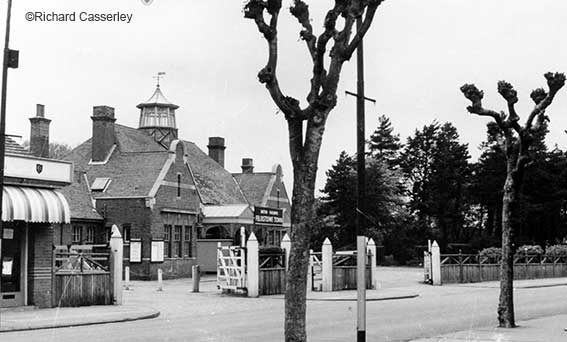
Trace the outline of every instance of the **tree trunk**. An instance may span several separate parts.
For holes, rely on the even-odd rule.
[[[515,327],[514,307],[513,296],[513,260],[514,256],[512,243],[513,243],[514,222],[517,212],[519,185],[514,176],[512,162],[508,162],[508,170],[503,192],[502,225],[502,257],[500,275],[500,293],[498,309],[498,319],[500,327],[511,328]]]
[[[302,342],[307,340],[306,331],[306,301],[307,277],[309,261],[310,223],[312,222],[314,215],[313,207],[314,203],[314,198],[315,180],[317,168],[303,165],[294,167],[294,177],[293,196],[291,214],[291,240],[292,244],[286,283],[285,304],[285,342]]]

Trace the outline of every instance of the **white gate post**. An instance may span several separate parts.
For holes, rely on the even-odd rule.
[[[259,245],[254,233],[252,231],[245,246],[247,246],[246,255],[247,288],[247,292],[249,297],[259,297]]]
[[[119,230],[117,226],[113,224],[111,231],[110,247],[111,259],[111,267],[112,273],[111,275],[113,279],[113,304],[122,305],[122,290],[123,292],[122,283],[123,261],[123,240]]]
[[[440,250],[439,246],[436,241],[433,241],[433,243],[431,249],[432,275],[433,285],[441,285],[441,269]]]
[[[281,248],[285,250],[285,267],[286,271],[288,270],[289,266],[288,267],[289,262],[289,258],[291,249],[291,242],[289,237],[287,233],[286,233],[282,239],[280,245]]]
[[[373,289],[377,289],[378,287],[377,267],[376,258],[377,249],[374,241],[371,237],[367,245],[367,250],[371,257],[370,265],[371,271],[371,285]]]
[[[322,292],[332,292],[332,284],[333,262],[332,260],[333,252],[332,246],[330,241],[327,237],[324,241],[322,248]]]

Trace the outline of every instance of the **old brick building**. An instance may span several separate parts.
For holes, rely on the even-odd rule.
[[[105,239],[109,227],[115,224],[120,228],[125,240],[125,265],[130,266],[131,277],[135,279],[151,279],[156,277],[157,269],[162,269],[165,278],[190,276],[192,265],[215,262],[216,241],[238,242],[240,226],[255,231],[262,236],[274,236],[264,242],[275,243],[275,230],[284,231],[289,225],[289,200],[282,181],[281,167],[276,167],[273,172],[265,174],[246,173],[234,175],[224,169],[225,140],[219,137],[210,137],[207,155],[196,144],[179,138],[175,118],[178,107],[166,99],[158,85],[150,99],[138,105],[140,112],[138,129],[117,124],[114,108],[106,106],[94,106],[92,117],[92,137],[75,148],[67,159],[75,163],[74,183],[63,191],[70,200],[72,224],[61,232],[62,242],[97,242]],[[262,226],[254,222],[254,206],[281,206],[283,222]]]
[[[71,183],[72,166],[70,162],[47,159],[49,140],[48,133],[50,120],[44,117],[43,106],[38,105],[37,116],[31,119],[31,135],[30,148],[31,154],[7,136],[6,145],[3,194],[2,203],[2,228],[0,232],[0,276],[0,307],[32,305],[39,307],[53,307],[52,287],[53,267],[52,250],[55,230],[70,222],[70,209],[67,201],[58,189]]]

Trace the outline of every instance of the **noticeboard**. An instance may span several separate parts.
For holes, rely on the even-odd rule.
[[[142,248],[142,241],[133,239],[130,242],[130,252],[129,259],[130,263],[141,262],[142,260],[141,254]]]
[[[283,209],[263,207],[255,206],[254,211],[254,224],[277,225],[283,225]]]
[[[151,243],[151,262],[163,262],[164,260],[164,241],[162,240],[152,240]]]

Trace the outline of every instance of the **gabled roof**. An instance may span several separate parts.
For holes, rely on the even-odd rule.
[[[267,173],[238,173],[233,175],[243,192],[246,198],[251,205],[262,206],[266,206],[265,199],[265,194],[272,180],[277,176],[273,173],[265,172]]]
[[[60,191],[68,201],[72,219],[102,220],[104,219],[102,217],[94,208],[88,189],[84,175],[76,172],[74,182],[69,186],[60,189]]]
[[[232,204],[246,204],[247,202],[238,185],[230,173],[207,155],[192,142],[187,141],[183,141],[185,146],[185,150],[188,155],[188,162],[203,204],[221,205]]]

